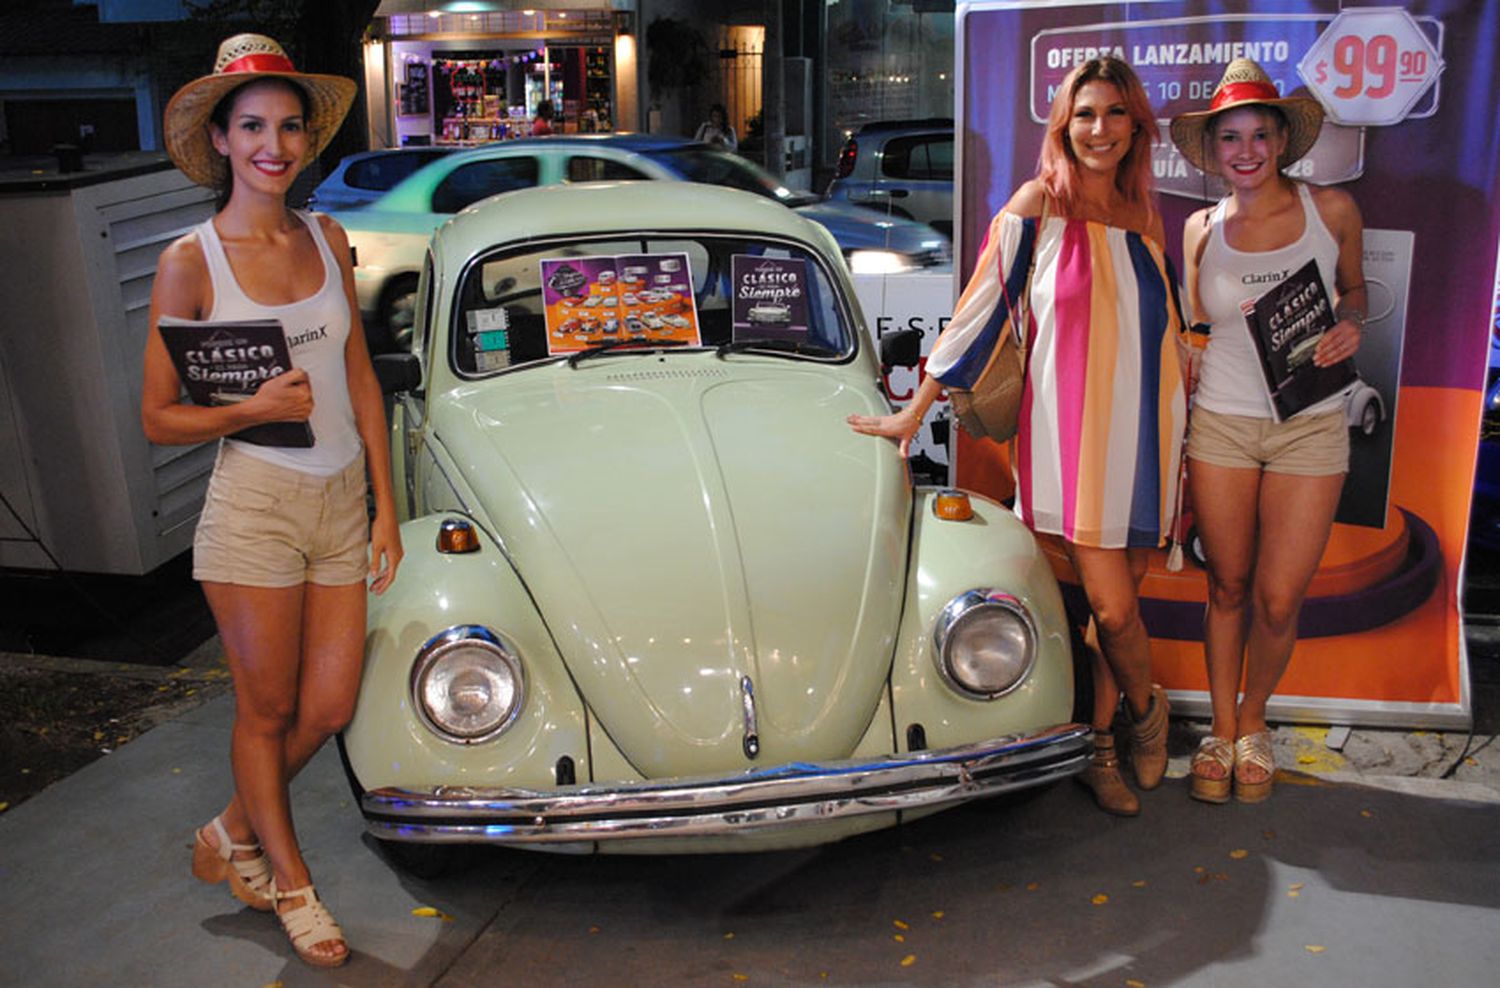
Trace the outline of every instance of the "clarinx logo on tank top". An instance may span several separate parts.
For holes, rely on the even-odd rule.
[[[1288,268],[1284,268],[1277,271],[1248,273],[1241,277],[1242,284],[1250,285],[1275,283],[1285,280],[1292,271]]]
[[[326,339],[328,335],[327,326],[323,325],[313,329],[309,329],[301,333],[287,336],[288,346],[294,351],[300,347]]]

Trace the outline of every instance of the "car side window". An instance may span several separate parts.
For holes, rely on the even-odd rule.
[[[344,180],[350,187],[376,191],[388,190],[418,169],[436,159],[440,153],[428,154],[413,152],[401,153],[379,154],[353,164],[346,170]]]
[[[650,177],[629,166],[614,160],[577,155],[569,159],[567,167],[567,181],[574,183],[623,180],[646,179]]]
[[[953,180],[953,141],[951,137],[910,137],[894,138],[886,144],[881,161],[881,172],[884,177],[917,180]]]
[[[460,166],[447,176],[433,192],[432,209],[433,213],[454,213],[481,199],[502,193],[536,186],[538,182],[538,162],[533,156],[514,156],[471,162]]]

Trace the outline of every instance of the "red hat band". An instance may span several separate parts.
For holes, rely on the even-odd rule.
[[[294,73],[295,69],[290,59],[283,55],[272,53],[252,53],[240,57],[226,64],[219,74],[255,73],[260,72],[277,72]]]
[[[1280,99],[1280,95],[1271,83],[1257,81],[1225,83],[1215,92],[1209,107],[1210,112],[1215,111],[1229,103],[1270,101]]]

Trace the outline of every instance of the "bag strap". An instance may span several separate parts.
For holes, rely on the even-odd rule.
[[[1027,343],[1025,332],[1028,327],[1030,290],[1035,267],[1040,238],[1047,218],[1048,206],[1048,198],[1044,191],[1042,205],[1031,247],[1027,273],[1019,298],[1013,305],[1006,289],[1005,280],[1001,278],[1001,292],[1011,318],[1012,332],[1022,356],[1022,367],[1024,375],[1026,364],[1024,359]]]

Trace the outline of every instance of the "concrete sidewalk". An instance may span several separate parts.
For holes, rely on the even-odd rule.
[[[1461,740],[1428,732],[1355,731],[1342,757],[1327,752],[1317,731],[1284,728],[1277,734],[1283,781],[1267,805],[1208,807],[1190,801],[1180,780],[1146,795],[1144,815],[1128,822],[1102,817],[1075,785],[1059,786],[1020,806],[966,806],[901,829],[810,852],[695,858],[577,859],[518,852],[477,853],[461,874],[425,882],[393,870],[367,837],[331,744],[293,786],[298,828],[318,889],[350,937],[355,954],[346,968],[321,973],[298,962],[272,917],[240,907],[223,889],[194,883],[189,874],[191,831],[226,800],[232,697],[222,696],[171,720],[0,817],[0,985],[106,985],[197,986],[588,984],[976,984],[1203,985],[1489,983],[1500,962],[1500,820],[1499,751],[1488,747],[1460,771],[1465,780],[1401,779],[1379,770],[1407,757],[1440,766]],[[1177,723],[1173,731],[1173,774],[1181,775],[1200,725]]]

